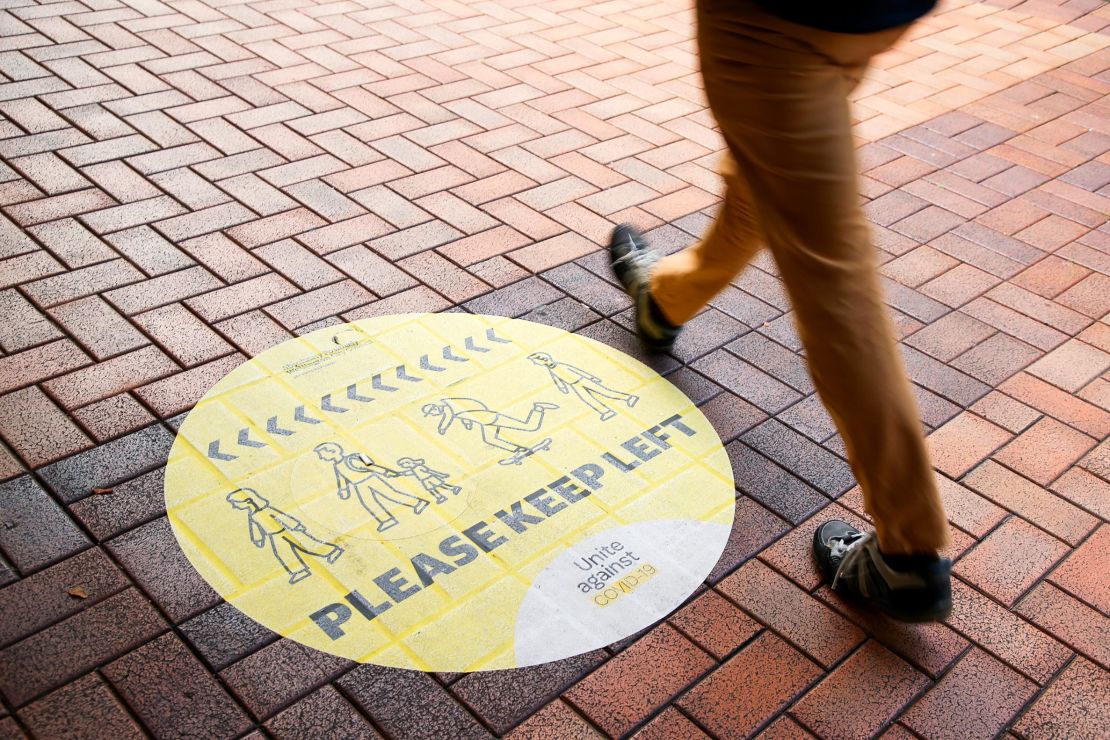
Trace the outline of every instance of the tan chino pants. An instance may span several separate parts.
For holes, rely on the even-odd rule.
[[[874,55],[890,47],[906,28],[870,34],[837,34],[797,25],[765,13],[748,0],[697,0],[698,44],[708,102],[721,128],[730,154],[723,168],[727,188],[721,214],[702,242],[659,261],[652,275],[651,291],[664,315],[675,323],[685,323],[736,276],[763,246],[770,248],[794,307],[814,384],[843,438],[869,514],[874,518],[881,549],[888,554],[932,553],[947,544],[947,528],[917,412],[884,302],[868,225],[859,206],[857,171],[848,97]]]

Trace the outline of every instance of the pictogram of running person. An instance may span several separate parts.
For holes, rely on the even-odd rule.
[[[303,556],[308,555],[323,559],[332,564],[344,553],[344,549],[333,543],[323,541],[310,534],[300,520],[270,505],[268,500],[251,488],[241,488],[229,493],[226,499],[234,509],[247,511],[248,529],[251,542],[258,548],[269,546],[275,557],[289,575],[289,583],[293,584],[310,576],[312,572]]]
[[[625,403],[631,409],[639,400],[638,396],[612,389],[606,386],[598,376],[567,363],[555,361],[549,353],[537,352],[530,355],[528,359],[538,366],[546,367],[558,391],[564,394],[573,394],[599,415],[603,422],[616,416],[616,412],[601,399],[610,399]]]
[[[433,469],[427,465],[424,459],[420,458],[403,457],[397,460],[397,466],[403,470],[403,474],[415,477],[425,491],[433,496],[436,503],[444,503],[449,499],[441,492],[445,490],[455,496],[462,490],[460,486],[454,485],[447,482],[448,474]]]
[[[341,500],[348,500],[353,492],[364,509],[372,515],[377,522],[377,531],[382,532],[398,525],[398,520],[388,507],[387,502],[411,508],[415,514],[421,514],[430,503],[425,499],[397,489],[387,479],[399,478],[404,474],[380,465],[363,453],[346,454],[341,446],[334,442],[325,442],[313,449],[320,459],[333,465],[338,495]]]
[[[438,403],[430,403],[423,406],[424,417],[439,417],[438,432],[444,436],[456,421],[462,428],[469,431],[477,429],[482,439],[486,444],[512,453],[511,457],[500,460],[501,464],[519,464],[525,457],[550,447],[551,439],[547,438],[532,446],[524,446],[503,437],[501,432],[508,430],[527,432],[537,432],[543,424],[546,411],[559,408],[557,404],[542,402],[535,402],[526,418],[522,420],[491,409],[483,402],[470,398],[444,398]]]

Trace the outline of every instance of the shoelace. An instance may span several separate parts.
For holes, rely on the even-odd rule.
[[[865,596],[869,595],[867,591],[867,579],[861,577],[866,566],[862,555],[866,543],[872,538],[872,534],[858,534],[843,538],[831,538],[830,543],[830,554],[832,558],[842,557],[830,587],[835,590],[843,573],[852,571],[856,571],[856,581],[860,586],[861,593]]]
[[[901,589],[920,588],[925,584],[920,576],[911,572],[899,572],[892,569],[883,558],[873,533],[850,535],[846,538],[830,538],[830,552],[833,557],[843,555],[831,585],[834,591],[843,573],[852,573],[860,593],[865,597],[871,597],[872,574],[868,568],[868,562],[873,565],[878,579],[882,581],[887,588],[894,590]]]
[[[638,268],[649,268],[658,260],[658,256],[654,252],[647,250],[642,250],[633,248],[629,252],[613,261],[613,266],[626,263]]]

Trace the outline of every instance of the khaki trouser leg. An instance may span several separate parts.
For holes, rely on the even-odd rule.
[[[723,205],[719,215],[703,239],[692,246],[661,259],[653,271],[650,292],[666,318],[676,325],[686,323],[738,275],[763,246],[750,204],[751,200],[747,185],[740,176],[736,162],[727,151],[720,170],[726,185]]]
[[[722,216],[706,239],[690,249],[659,261],[651,287],[663,313],[678,324],[693,315],[744,266],[757,251],[760,238],[771,249],[794,307],[816,388],[841,433],[884,553],[899,554],[935,552],[947,543],[947,528],[917,413],[882,295],[868,226],[858,203],[857,173],[848,96],[872,56],[888,48],[905,29],[866,35],[834,34],[791,24],[764,13],[745,0],[698,0],[698,43],[707,94],[736,166]]]

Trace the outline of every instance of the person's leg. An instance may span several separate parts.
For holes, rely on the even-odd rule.
[[[354,488],[358,500],[362,506],[375,520],[378,524],[378,530],[382,531],[396,524],[397,520],[390,510],[379,499],[377,491],[371,485],[367,485],[365,480]]]
[[[379,478],[375,487],[374,486],[375,497],[380,497],[393,502],[412,509],[417,513],[422,512],[427,506],[430,503],[425,499],[400,490],[395,487],[384,478]]]
[[[296,531],[286,531],[283,535],[296,549],[307,554],[322,558],[326,558],[342,548],[335,544],[318,539],[302,528]]]
[[[588,381],[584,381],[571,387],[573,391],[580,400],[604,420],[615,416],[615,412],[603,401],[598,398],[591,387],[587,385]]]
[[[480,434],[483,441],[489,445],[515,454],[528,449],[501,436],[502,427],[483,424],[480,427]]]
[[[921,619],[943,615],[948,586],[947,563],[934,572],[935,553],[947,543],[947,527],[913,398],[883,298],[868,225],[859,206],[855,155],[848,96],[871,55],[889,47],[901,31],[855,36],[816,31],[774,19],[743,0],[703,0],[699,5],[699,47],[708,98],[750,193],[750,201],[792,301],[815,387],[842,435],[868,511],[875,521],[879,546],[858,547],[851,566],[835,573],[859,594],[874,601],[882,588],[937,592],[937,607],[919,610]],[[874,583],[901,567],[922,567],[929,577],[913,586],[892,577],[879,589]],[[840,542],[834,563],[847,562],[845,552],[866,539],[837,529]],[[860,557],[878,560],[858,571]]]
[[[288,533],[282,533],[278,535],[271,536],[271,546],[275,556],[284,569],[290,576],[289,583],[295,583],[309,576],[311,572],[289,537]]]
[[[500,429],[504,429],[529,432],[538,431],[542,425],[548,409],[559,408],[554,404],[543,402],[535,402],[524,420],[516,418],[504,413],[497,413],[490,425]]]
[[[699,6],[699,43],[708,99],[737,163],[795,309],[815,386],[842,434],[870,513],[875,517],[883,551],[897,554],[934,552],[946,543],[947,531],[916,408],[898,351],[882,293],[868,225],[859,206],[855,155],[847,95],[868,57],[889,45],[899,34],[891,32],[857,37],[803,29],[751,10],[746,3],[710,1]]]
[[[600,397],[619,401],[626,402],[634,396],[625,392],[616,390],[592,381],[586,381],[583,386],[584,390],[595,397]]]
[[[651,353],[668,352],[677,339],[683,324],[694,316],[748,264],[761,247],[756,219],[750,206],[746,185],[738,175],[735,161],[727,151],[721,169],[726,185],[724,201],[719,215],[703,239],[690,247],[661,259],[650,249],[640,233],[630,225],[620,225],[614,230],[609,248],[612,267],[618,279],[634,301],[634,311],[638,335],[644,348]]]
[[[421,481],[421,486],[425,491],[432,496],[436,503],[446,503],[447,499],[440,491],[442,486],[430,479]]]
[[[736,162],[727,151],[720,171],[726,183],[724,199],[719,215],[703,238],[693,245],[660,259],[651,272],[650,292],[664,316],[674,325],[684,324],[699,312],[742,271],[763,246],[746,183],[739,176]]]

